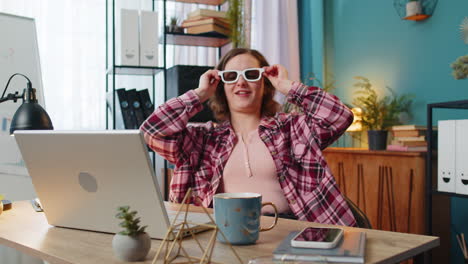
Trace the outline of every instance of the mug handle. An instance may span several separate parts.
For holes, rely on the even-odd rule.
[[[269,205],[272,206],[275,212],[275,219],[273,223],[270,227],[264,228],[260,228],[260,232],[267,231],[271,230],[272,229],[276,226],[278,219],[278,214],[277,207],[271,202],[264,202],[266,203],[262,203],[262,209],[265,206]]]

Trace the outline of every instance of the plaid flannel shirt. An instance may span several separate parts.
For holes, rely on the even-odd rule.
[[[353,114],[338,98],[316,87],[308,87],[300,83],[294,83],[286,98],[290,102],[301,107],[303,114],[293,114],[279,113],[272,117],[263,117],[258,129],[260,137],[270,151],[276,167],[278,180],[292,212],[301,220],[340,225],[355,226],[356,222],[340,191],[321,151],[338,138],[352,122]],[[191,90],[181,96],[171,99],[157,108],[153,114],[144,122],[140,128],[148,145],[167,160],[175,165],[174,175],[170,187],[170,201],[181,202],[188,189],[192,188],[192,196],[198,196],[205,207],[211,206],[213,198],[221,182],[225,165],[238,139],[230,123],[226,121],[216,126],[210,121],[201,125],[188,125],[188,120],[202,109],[202,105],[195,92]]]

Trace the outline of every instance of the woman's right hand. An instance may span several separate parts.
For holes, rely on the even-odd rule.
[[[202,74],[199,81],[199,86],[194,91],[196,92],[200,99],[202,103],[204,102],[214,94],[219,83],[221,79],[219,75],[218,74],[218,70],[212,69],[214,70],[209,70]]]

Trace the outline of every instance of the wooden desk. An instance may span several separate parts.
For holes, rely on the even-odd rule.
[[[113,235],[102,233],[54,227],[48,225],[44,214],[35,212],[28,201],[13,202],[13,209],[3,212],[0,216],[0,244],[13,248],[25,253],[42,259],[52,263],[122,263],[113,256],[111,243]],[[439,245],[439,239],[435,237],[375,230],[359,229],[367,232],[366,257],[366,263],[395,263],[418,255]],[[235,246],[236,250],[246,264],[252,257],[270,255],[280,242],[290,231],[299,230],[307,226],[325,226],[318,224],[284,219],[280,219],[277,226],[272,231],[262,232],[259,239],[255,245],[245,246]],[[226,245],[217,242],[212,260],[224,263],[234,263],[234,257]],[[162,241],[153,239],[151,250],[144,263],[150,263]],[[262,221],[264,225],[269,223],[271,218],[263,216]],[[201,239],[209,239],[207,232],[199,234]],[[357,229],[345,227],[350,230]]]

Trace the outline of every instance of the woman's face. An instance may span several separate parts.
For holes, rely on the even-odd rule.
[[[264,92],[264,83],[263,76],[257,81],[250,82],[244,79],[243,75],[240,75],[236,83],[225,83],[224,88],[230,112],[234,113],[255,114],[260,115],[261,111],[261,105]],[[236,70],[240,71],[251,68],[261,68],[257,59],[251,55],[247,54],[240,54],[229,60],[226,65],[224,70]]]

